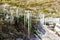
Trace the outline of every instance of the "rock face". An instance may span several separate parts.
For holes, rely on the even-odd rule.
[[[39,34],[40,34],[40,31],[42,35],[45,34],[45,30],[43,29],[42,24],[40,23],[40,21],[34,20],[31,19],[31,21],[30,21],[26,19],[26,20],[24,20],[24,16],[16,17],[14,16],[14,24],[11,24],[10,22],[7,22],[6,20],[3,20],[2,22],[0,22],[1,24],[0,25],[1,29],[0,29],[0,34],[1,36],[0,36],[0,40],[39,40],[41,36],[39,37],[38,33],[37,33],[37,30],[39,30]],[[30,35],[29,35],[30,36],[30,39],[28,38],[28,21],[31,23],[31,26],[29,26],[30,28],[29,29],[30,29]],[[24,22],[25,22],[25,25],[24,25]],[[27,21],[26,20],[27,20]]]
[[[28,10],[31,11],[31,13],[35,13],[38,14],[41,13],[41,12],[45,14],[49,14],[49,16],[52,16],[52,17],[60,17],[60,0],[27,0],[25,1],[25,0],[10,0],[10,1],[7,1],[7,0],[0,0],[1,6],[0,6],[0,13],[6,13],[7,14],[8,13],[10,15],[10,11],[9,11],[11,9],[11,10],[14,10],[14,14],[15,14],[15,10],[16,10],[16,8],[20,8],[23,9],[22,12],[18,12],[18,13],[25,13],[25,10]],[[15,19],[13,24],[7,23],[5,20],[3,20],[5,17],[1,21],[3,20],[3,22],[0,22],[0,34],[1,36],[0,36],[0,40],[3,40],[4,39],[4,40],[22,40],[23,39],[23,40],[29,40],[28,37],[27,37],[28,35],[27,34],[28,34],[28,23],[27,22],[25,23],[26,25],[24,25],[24,18],[17,18]],[[35,28],[36,30],[39,30],[40,33],[45,36],[44,37],[42,37],[42,40],[60,40],[60,37],[57,36],[56,34],[48,29],[47,28],[43,29],[43,27],[42,24],[40,22],[37,22],[37,23],[32,23],[33,27],[32,29],[34,29],[32,30],[32,33],[34,33],[32,34],[34,37],[31,38],[31,40],[39,40],[39,37],[36,37],[37,33],[36,33]],[[7,3],[8,5],[11,5],[11,6],[7,6],[4,3]],[[1,17],[0,18],[3,17],[4,15],[0,15]],[[1,5],[4,4],[5,6]],[[5,11],[2,10],[6,9]],[[33,35],[33,34],[36,34],[36,35]],[[12,8],[13,5],[14,7]],[[16,6],[16,8],[15,7]],[[16,19],[18,19],[16,20]],[[13,21],[11,20],[11,21]],[[48,25],[50,25],[48,24]],[[36,27],[34,28],[34,27]],[[20,10],[20,9],[19,9]],[[7,12],[6,11],[7,11]],[[15,16],[15,15],[14,16]],[[35,21],[36,22],[36,21]],[[11,22],[12,23],[12,22]],[[34,24],[34,25],[33,24]],[[46,33],[46,34],[45,34]],[[44,35],[45,34],[45,35]],[[36,37],[36,38],[35,37]]]

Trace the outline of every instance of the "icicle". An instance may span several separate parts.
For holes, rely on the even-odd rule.
[[[17,7],[16,13],[16,17],[18,17],[19,13],[18,15],[18,9]]]
[[[30,38],[30,22],[29,24],[30,13],[27,13],[28,25],[28,38]]]
[[[12,25],[14,17],[13,16],[13,10],[10,10],[11,14],[10,18],[10,22]]]

